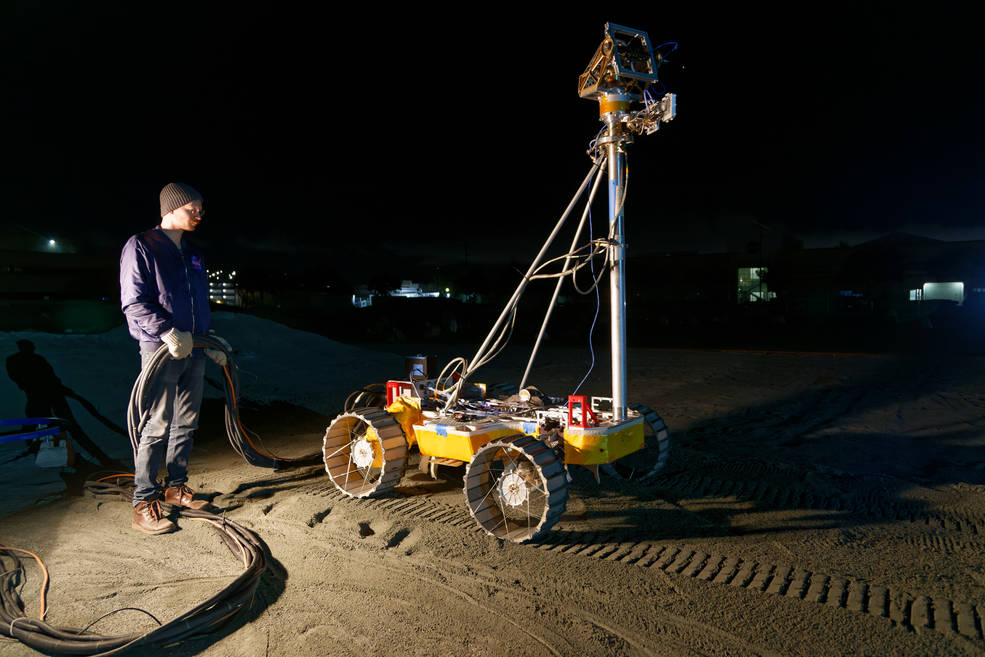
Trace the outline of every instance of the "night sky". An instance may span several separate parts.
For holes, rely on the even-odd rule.
[[[981,78],[985,55],[971,10],[928,9],[893,3],[838,9],[717,9],[703,3],[630,11],[539,13],[481,4],[475,18],[436,12],[385,13],[376,3],[350,12],[219,3],[141,5],[5,2],[0,21],[4,87],[0,102],[4,139],[2,221],[73,242],[83,250],[117,251],[129,235],[158,222],[157,192],[168,181],[188,182],[205,195],[206,219],[195,238],[216,259],[236,263],[277,253],[324,259],[356,273],[404,256],[436,264],[531,258],[591,165],[584,150],[598,129],[597,104],[577,97],[576,81],[599,44],[606,20],[647,31],[654,43],[680,43],[660,72],[666,88],[679,94],[677,120],[631,146],[627,224],[631,252],[740,249],[759,234],[758,222],[813,247],[857,242],[895,230],[947,239],[984,239],[985,91]]]

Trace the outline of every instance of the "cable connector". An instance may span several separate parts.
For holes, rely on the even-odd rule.
[[[677,108],[676,94],[667,93],[657,102],[648,97],[644,98],[646,105],[643,109],[624,117],[623,121],[627,129],[638,134],[645,134],[649,135],[659,130],[661,123],[668,122],[676,118]]]

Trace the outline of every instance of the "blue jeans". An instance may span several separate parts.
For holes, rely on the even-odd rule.
[[[202,351],[196,349],[191,356],[180,360],[169,359],[165,360],[156,379],[146,394],[149,407],[149,418],[140,436],[135,463],[135,487],[132,504],[161,498],[162,488],[156,479],[163,460],[167,471],[164,487],[178,486],[187,483],[187,467],[193,443],[193,434],[197,428],[203,392],[205,357]],[[146,367],[154,352],[141,352],[142,367]]]

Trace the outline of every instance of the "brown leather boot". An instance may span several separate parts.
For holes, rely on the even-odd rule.
[[[164,502],[171,505],[181,506],[187,508],[195,510],[200,510],[209,505],[209,502],[205,500],[194,500],[194,491],[185,485],[173,486],[166,489],[164,493]]]
[[[159,500],[139,502],[134,508],[132,524],[132,528],[154,535],[172,531],[177,528],[174,523],[165,517],[161,508]]]

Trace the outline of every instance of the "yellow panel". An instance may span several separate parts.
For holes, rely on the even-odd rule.
[[[644,444],[644,427],[642,422],[637,422],[629,426],[614,427],[610,432],[592,434],[588,433],[574,432],[567,428],[564,433],[565,447],[565,463],[584,465],[593,465],[610,463],[620,458],[643,448]]]
[[[516,430],[501,425],[486,431],[466,432],[456,432],[448,431],[446,435],[439,435],[434,426],[415,425],[414,429],[421,455],[453,459],[470,463],[476,450],[489,442],[506,436],[515,434]]]

